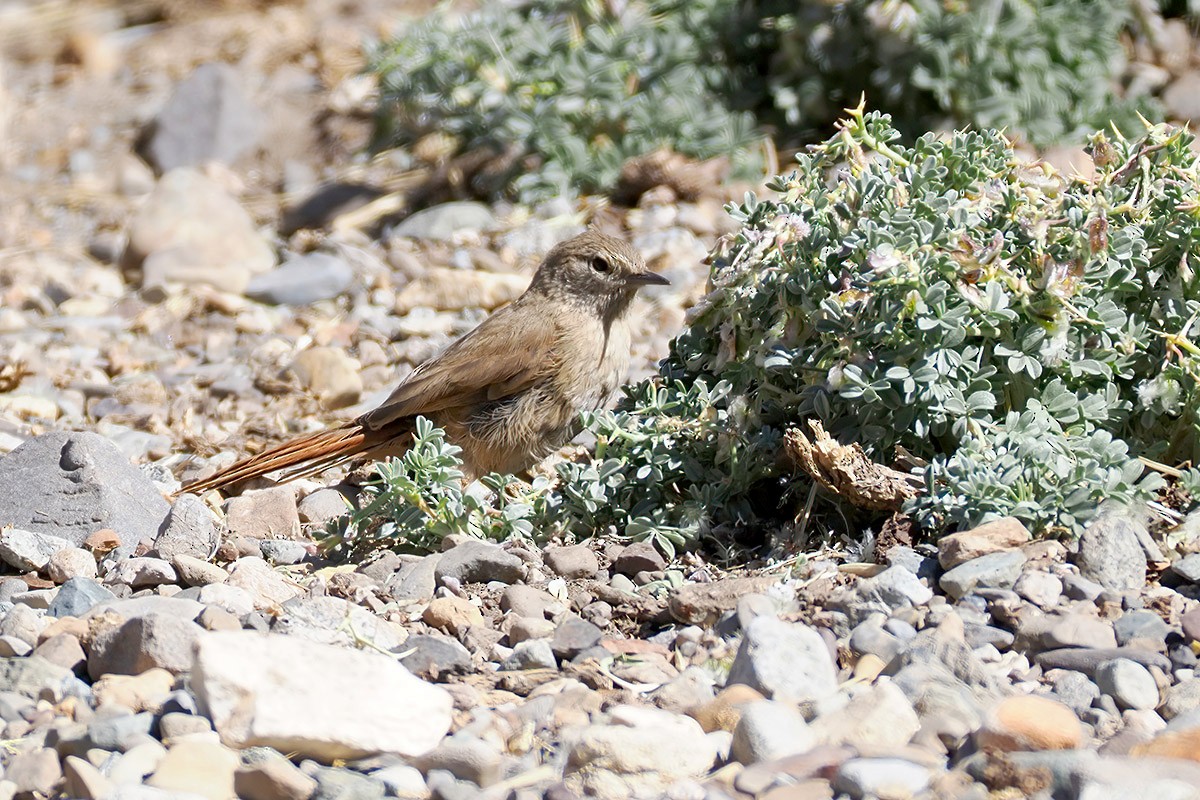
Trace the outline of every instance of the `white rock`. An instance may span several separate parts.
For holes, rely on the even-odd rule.
[[[610,711],[608,724],[593,725],[583,730],[571,749],[569,763],[573,769],[602,769],[624,774],[653,773],[664,780],[702,776],[710,769],[716,756],[715,747],[695,719],[648,707],[618,706]]]
[[[824,744],[850,744],[862,749],[875,748],[898,748],[907,744],[920,727],[920,720],[910,701],[901,689],[887,679],[881,678],[879,683],[854,697],[842,709],[820,716],[812,726],[817,738]]]
[[[732,753],[737,760],[746,765],[785,757],[808,751],[815,743],[815,738],[803,716],[795,706],[786,703],[766,700],[750,702],[743,707],[741,717],[733,733],[732,744]]]
[[[275,634],[241,631],[210,633],[198,644],[191,686],[225,744],[235,748],[263,745],[328,762],[380,753],[397,753],[411,757],[426,752],[438,744],[450,728],[452,701],[448,692],[414,677],[395,660],[377,652],[351,650]]]
[[[225,583],[214,583],[201,587],[199,595],[199,602],[205,606],[215,606],[223,609],[240,618],[255,610],[255,597],[245,589]]]
[[[0,529],[0,560],[19,570],[28,571],[42,570],[48,563],[52,555],[57,551],[73,547],[72,543],[59,537],[15,528]]]
[[[246,590],[254,599],[254,607],[258,610],[269,610],[301,594],[301,589],[287,581],[270,567],[265,560],[255,557],[243,557],[231,565],[228,584]]]

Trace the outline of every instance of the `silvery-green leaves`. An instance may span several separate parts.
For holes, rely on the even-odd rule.
[[[836,136],[799,157],[796,171],[775,180],[773,197],[752,198],[733,211],[744,227],[713,261],[713,292],[693,311],[691,328],[678,338],[663,371],[679,384],[724,382],[729,388],[715,409],[721,437],[747,442],[737,471],[705,476],[705,486],[728,489],[728,504],[710,509],[709,523],[745,500],[744,488],[780,474],[779,461],[753,449],[775,443],[753,436],[816,417],[841,441],[860,443],[874,459],[890,464],[898,446],[928,463],[928,493],[907,508],[932,530],[959,527],[1010,513],[1043,530],[1078,531],[1101,499],[1147,500],[1159,483],[1146,477],[1138,455],[1172,463],[1200,459],[1196,409],[1200,350],[1192,342],[1200,312],[1200,290],[1194,274],[1200,254],[1200,172],[1186,132],[1158,125],[1136,142],[1099,134],[1091,141],[1099,172],[1095,184],[1069,180],[1040,164],[1024,164],[998,132],[927,135],[905,148],[887,117],[854,111]],[[723,409],[742,407],[736,418]]]
[[[405,145],[430,132],[454,136],[459,153],[494,151],[514,156],[502,175],[491,175],[492,185],[475,187],[481,194],[512,194],[526,202],[614,187],[624,161],[664,146],[698,159],[727,155],[740,170],[756,165],[754,149],[760,140],[751,115],[734,109],[718,95],[730,77],[715,46],[719,16],[729,8],[729,0],[648,0],[630,3],[618,13],[593,0],[529,0],[514,4],[486,4],[478,11],[453,20],[436,14],[416,24],[375,53],[371,69],[381,76],[380,138]]]

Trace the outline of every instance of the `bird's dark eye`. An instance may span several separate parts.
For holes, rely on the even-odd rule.
[[[607,273],[610,269],[610,264],[606,259],[600,256],[593,256],[590,263],[593,270],[600,273]]]

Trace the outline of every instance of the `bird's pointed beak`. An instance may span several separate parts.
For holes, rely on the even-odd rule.
[[[643,272],[627,275],[626,282],[635,286],[660,285],[670,285],[670,281],[665,277],[659,274],[652,272]]]

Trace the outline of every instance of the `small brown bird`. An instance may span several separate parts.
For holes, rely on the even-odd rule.
[[[630,358],[631,334],[627,316],[636,291],[644,285],[669,283],[665,278],[648,270],[641,256],[628,243],[591,230],[555,246],[535,273],[526,292],[439,354],[418,367],[378,408],[342,426],[293,439],[184,487],[183,492],[201,492],[287,469],[284,480],[312,474],[353,460],[366,461],[401,455],[409,448],[417,415],[424,416],[445,430],[449,440],[460,447],[466,471],[474,478],[493,472],[510,474],[528,469],[578,434],[580,411],[601,408],[626,379]]]

